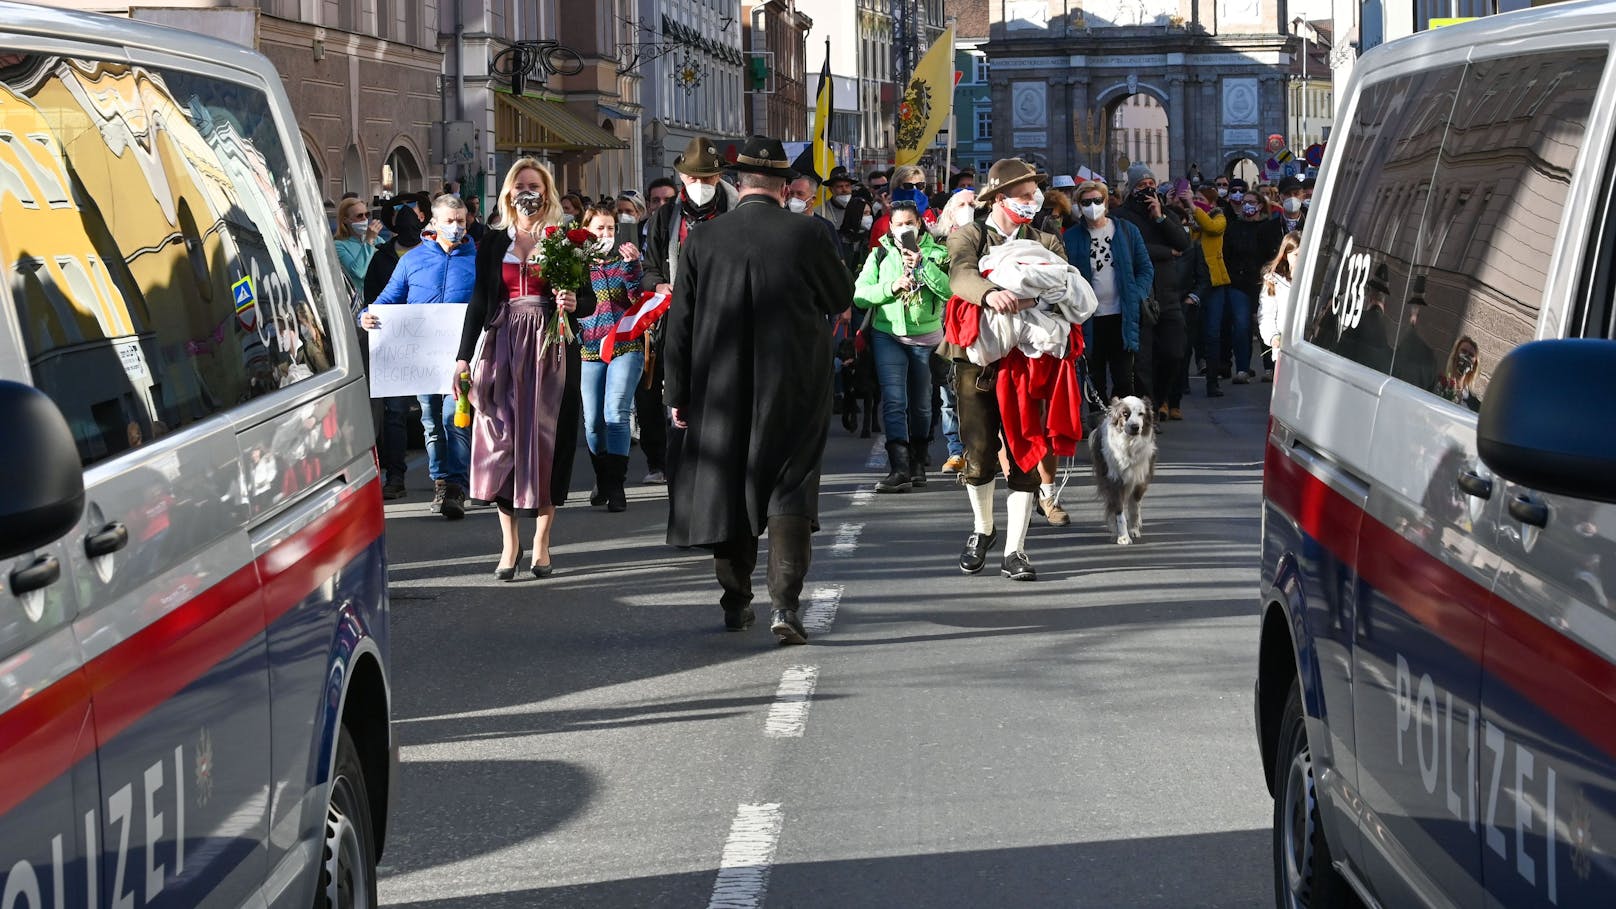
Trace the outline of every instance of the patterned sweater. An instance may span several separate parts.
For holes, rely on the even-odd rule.
[[[597,305],[592,315],[579,320],[579,334],[582,359],[586,361],[599,361],[601,344],[612,328],[626,313],[632,302],[637,302],[642,274],[641,261],[628,262],[618,257],[595,266],[591,271],[591,283],[597,298]],[[641,338],[615,344],[612,356],[617,357],[643,350]]]

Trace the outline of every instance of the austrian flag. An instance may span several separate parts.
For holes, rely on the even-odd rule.
[[[602,341],[600,355],[602,362],[609,362],[616,344],[633,340],[641,336],[665,314],[671,303],[671,295],[664,293],[644,292],[636,306],[626,312]]]

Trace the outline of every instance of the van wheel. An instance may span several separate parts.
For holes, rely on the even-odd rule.
[[[1276,904],[1281,909],[1339,909],[1356,905],[1357,901],[1345,881],[1336,870],[1321,826],[1313,768],[1302,710],[1299,684],[1293,680],[1282,716],[1275,767],[1280,775],[1274,804],[1273,851]]]
[[[363,768],[348,729],[344,726],[340,731],[336,760],[326,812],[320,876],[313,909],[373,909],[377,906],[375,842]]]

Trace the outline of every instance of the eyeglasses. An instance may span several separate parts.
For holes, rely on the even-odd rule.
[[[899,185],[903,188],[914,190],[923,190],[926,184],[922,181],[918,182],[906,182]]]
[[[1218,182],[1214,184],[1217,188],[1227,188],[1231,185],[1226,182]]]
[[[1084,205],[1103,204],[1105,200],[1100,197],[1087,197],[1079,200],[1079,205]]]
[[[877,191],[886,190],[889,184],[886,181],[881,183],[873,183],[869,184],[872,189]]]
[[[359,211],[351,213],[353,217],[360,218],[369,218],[369,211]]]

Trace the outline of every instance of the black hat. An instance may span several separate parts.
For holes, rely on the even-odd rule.
[[[851,183],[856,182],[851,174],[845,166],[835,166],[825,180],[827,184],[832,182],[843,181]]]
[[[1244,179],[1238,178],[1234,178],[1230,180],[1229,187],[1232,190],[1238,190],[1243,192],[1249,190],[1249,185]]]
[[[792,169],[798,177],[807,177],[819,183],[822,179],[815,169],[813,158],[813,147],[811,143],[804,148],[802,152],[791,164]]]
[[[1367,280],[1367,287],[1386,295],[1390,295],[1390,274],[1388,266],[1383,262],[1375,267],[1374,275]]]
[[[762,136],[751,136],[737,154],[735,160],[727,165],[727,169],[742,173],[749,173],[777,177],[789,180],[794,179],[797,175],[787,157],[780,140]]]
[[[1294,175],[1287,175],[1280,180],[1277,187],[1277,192],[1282,196],[1292,192],[1299,192],[1304,190],[1303,181],[1298,177]]]

